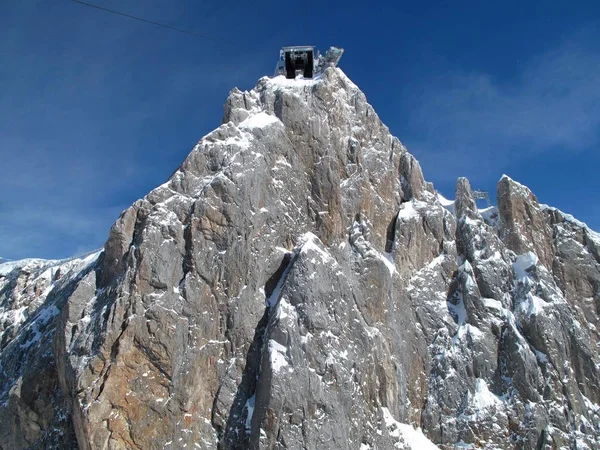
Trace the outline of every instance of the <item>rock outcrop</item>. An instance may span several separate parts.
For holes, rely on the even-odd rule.
[[[232,91],[226,103],[223,124],[200,141],[169,180],[129,207],[113,225],[102,253],[80,260],[15,267],[0,264],[0,448],[163,449],[316,449],[463,448],[510,449],[597,448],[600,444],[599,368],[600,236],[568,215],[539,203],[530,190],[505,176],[498,182],[498,211],[479,212],[467,179],[458,179],[454,207],[441,203],[432,184],[426,182],[418,162],[381,122],[361,91],[338,69],[329,68],[319,80],[261,79],[251,92]]]

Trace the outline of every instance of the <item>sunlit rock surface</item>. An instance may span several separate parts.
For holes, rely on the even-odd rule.
[[[498,207],[478,210],[467,179],[458,179],[455,201],[444,200],[424,177],[418,162],[381,122],[363,94],[340,70],[331,68],[316,80],[261,79],[249,93],[233,89],[226,103],[223,125],[202,139],[168,181],[125,210],[112,228],[102,253],[69,261],[36,261],[0,264],[0,448],[163,449],[394,449],[461,448],[514,449],[599,448],[600,418],[598,308],[600,301],[600,237],[577,220],[539,202],[527,188],[505,176],[498,182]]]

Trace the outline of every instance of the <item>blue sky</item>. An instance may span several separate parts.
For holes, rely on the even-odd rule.
[[[310,43],[324,50],[331,44],[347,49],[339,66],[364,92],[392,133],[397,136],[422,163],[425,175],[446,197],[452,197],[457,176],[468,176],[474,187],[492,192],[503,172],[529,186],[542,202],[554,205],[600,231],[599,189],[600,151],[600,2],[507,1],[497,2],[463,1],[393,2],[324,2],[148,0],[89,0],[96,4],[213,37],[207,41],[85,7],[68,0],[0,1],[0,256],[12,259],[28,257],[61,258],[102,246],[111,225],[123,209],[168,178],[199,138],[220,124],[223,104],[231,88],[251,89],[260,76],[271,75],[280,46]]]

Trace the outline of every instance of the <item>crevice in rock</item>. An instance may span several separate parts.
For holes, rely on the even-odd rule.
[[[248,417],[247,401],[255,395],[260,379],[260,371],[266,336],[266,330],[273,310],[279,299],[282,287],[292,266],[296,259],[297,252],[285,254],[276,272],[267,280],[264,287],[265,295],[265,310],[255,329],[253,340],[246,354],[246,362],[241,381],[238,386],[223,432],[216,428],[213,421],[213,427],[220,433],[218,449],[243,450],[249,448],[251,436],[247,427]]]
[[[234,400],[225,425],[224,435],[220,440],[218,449],[239,450],[247,449],[250,436],[245,427],[248,412],[246,408],[246,401],[255,394],[259,378],[261,359],[266,327],[268,322],[270,308],[266,307],[262,316],[255,329],[253,340],[246,354],[246,364],[243,372],[241,381],[237,389]]]
[[[172,381],[172,377],[165,369],[162,365],[159,357],[150,349],[145,345],[136,339],[134,342],[137,348],[143,352],[146,357],[148,362],[167,380],[171,383]]]
[[[221,386],[219,386],[215,395],[213,401],[211,412],[211,425],[215,431],[217,435],[217,450],[223,450],[230,447],[223,447],[222,443],[223,433],[223,426],[218,422],[220,422],[217,416],[218,407],[217,406],[218,401],[221,390]]]
[[[69,342],[70,343],[74,341],[77,334],[79,330],[77,323],[72,328],[71,330],[71,334]]]
[[[119,349],[120,341],[128,325],[127,320],[128,319],[124,319],[121,325],[120,332],[118,336],[113,343],[111,347],[111,362],[114,362]]]
[[[195,272],[199,277],[208,287],[210,292],[218,306],[219,314],[219,335],[223,336],[227,329],[227,318],[229,314],[226,309],[228,308],[227,304],[223,302],[219,301],[220,297],[217,292],[212,281],[205,276],[198,272]]]
[[[264,287],[265,295],[268,300],[271,297],[278,284],[289,265],[292,258],[292,253],[286,253],[279,267],[275,273],[268,279]]]
[[[546,427],[540,431],[538,440],[536,444],[536,450],[541,450],[545,449],[548,444]]]
[[[185,284],[187,275],[195,271],[194,250],[192,230],[192,218],[194,214],[194,205],[192,205],[191,209],[185,221],[183,234],[184,242],[184,254],[182,260],[182,277],[178,284],[179,294],[187,301],[187,292]]]
[[[185,225],[183,234],[184,240],[184,250],[185,252],[182,263],[183,279],[185,279],[186,274],[195,270],[195,263],[193,257],[194,253],[191,220],[188,220]]]
[[[269,308],[275,306],[279,302],[279,298],[281,294],[281,290],[297,258],[300,249],[297,249],[293,252],[285,255],[280,266],[274,275],[270,277],[265,286],[266,306]],[[267,292],[267,289],[272,289],[270,293]]]
[[[277,118],[283,122],[284,119],[283,114],[283,102],[284,102],[283,98],[283,94],[279,91],[278,92],[277,90],[276,95],[274,102],[274,113]]]
[[[109,365],[106,371],[103,375],[102,383],[101,384],[98,393],[95,397],[94,401],[98,401],[100,396],[102,393],[105,387],[105,385],[107,381],[110,374],[111,366]]]
[[[98,393],[95,398],[95,401],[97,401],[102,393],[109,376],[111,368],[111,363],[115,362],[116,356],[118,352],[120,341],[128,325],[126,320],[124,320],[121,326],[121,329],[119,334],[111,346],[110,361],[108,362],[108,366],[105,373],[103,375],[102,383],[99,389]]]
[[[355,293],[353,291],[352,294],[352,298],[356,309],[360,316],[362,320],[362,325],[370,327],[371,325],[370,321],[367,321],[361,308],[358,303],[358,301]]]
[[[399,212],[397,212],[393,217],[392,221],[388,225],[386,233],[386,238],[385,253],[392,253],[394,249],[395,238],[396,234],[397,220]]]
[[[451,306],[459,307],[462,301],[462,294],[458,277],[459,277],[459,271],[455,270],[452,275],[451,280],[448,286],[446,301],[446,306],[449,314],[455,322],[457,326],[461,325],[456,309]]]

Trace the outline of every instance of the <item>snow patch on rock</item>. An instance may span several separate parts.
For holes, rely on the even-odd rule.
[[[437,198],[440,204],[446,209],[453,215],[455,215],[455,200],[450,200],[446,198],[441,194],[438,191],[437,196]]]
[[[565,213],[557,208],[550,206],[546,204],[540,204],[540,208],[543,210],[547,210],[555,212],[561,215],[566,221],[575,225],[583,229],[588,235],[595,245],[600,246],[600,233],[593,230],[584,222],[580,221],[570,214]]]
[[[525,278],[529,278],[528,270],[536,266],[539,260],[536,254],[530,251],[518,256],[516,260],[513,264],[513,267],[517,276],[517,280],[522,280]]]
[[[420,429],[415,429],[410,425],[401,423],[395,420],[388,408],[382,407],[381,409],[386,427],[391,437],[395,438],[394,447],[398,449],[439,450],[439,447],[434,444],[424,435]]]
[[[252,115],[239,124],[238,128],[242,129],[263,128],[276,123],[282,125],[281,121],[275,116],[264,112],[259,112],[259,113]]]
[[[272,370],[276,373],[280,371],[285,366],[289,365],[286,354],[287,352],[287,348],[276,341],[270,338],[268,345],[269,349],[269,356]]]

